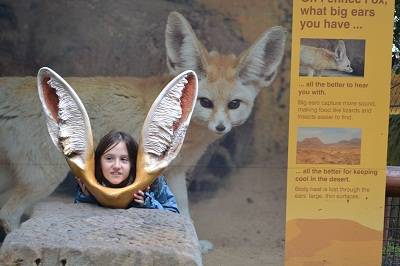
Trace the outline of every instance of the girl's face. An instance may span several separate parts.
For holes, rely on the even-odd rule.
[[[120,142],[111,149],[107,150],[101,157],[101,168],[103,175],[111,184],[116,185],[120,184],[123,181],[129,176],[131,165],[127,148],[125,142]]]

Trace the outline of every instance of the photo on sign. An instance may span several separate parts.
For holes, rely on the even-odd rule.
[[[332,164],[355,165],[360,165],[361,141],[361,128],[317,128],[311,127],[307,128],[298,128],[297,137],[296,164]]]
[[[300,41],[300,58],[299,75],[302,76],[338,77],[364,77],[365,48],[365,40],[324,39],[316,39],[302,38]]]

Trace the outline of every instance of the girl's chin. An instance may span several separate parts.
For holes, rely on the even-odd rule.
[[[110,183],[114,185],[118,185],[122,183],[124,180],[122,179],[120,180],[112,180]]]
[[[120,184],[121,183],[125,180],[127,179],[123,177],[110,177],[112,178],[107,178],[107,179],[111,184],[116,185]]]

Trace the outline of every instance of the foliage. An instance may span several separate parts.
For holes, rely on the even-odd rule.
[[[387,161],[387,165],[395,166],[400,165],[400,155],[398,152],[400,149],[400,131],[400,116],[398,115],[391,115],[389,121],[389,129],[388,144]]]
[[[383,250],[383,255],[386,256],[393,255],[400,256],[400,246],[398,242],[393,240],[394,241],[388,241],[386,245],[384,245]]]
[[[394,27],[393,38],[392,61],[392,68],[396,73],[400,72],[400,21],[400,0],[396,0],[395,2],[394,19],[394,24],[393,29]]]
[[[382,266],[388,266],[399,265],[400,250],[400,246],[398,240],[392,239],[393,240],[384,241],[384,243],[382,251]]]

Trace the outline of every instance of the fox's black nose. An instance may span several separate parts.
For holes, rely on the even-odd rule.
[[[222,132],[227,128],[222,124],[220,124],[216,126],[216,130],[220,132]]]

